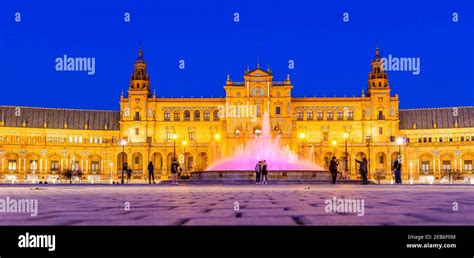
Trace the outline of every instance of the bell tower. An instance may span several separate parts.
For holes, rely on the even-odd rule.
[[[141,48],[140,47],[137,60],[135,62],[134,67],[134,71],[131,76],[129,90],[129,95],[144,95],[147,97],[151,96],[150,91],[150,81],[149,76],[146,70],[146,64],[143,58],[143,52]]]
[[[380,52],[377,46],[375,53],[376,52],[374,57],[371,63],[371,72],[369,73],[367,91],[367,95],[369,96],[373,93],[383,93],[390,94],[390,88],[388,82],[388,76],[383,69],[383,60],[381,59]]]
[[[134,70],[131,75],[128,92],[128,96],[126,97],[122,95],[120,103],[121,107],[121,127],[122,137],[133,143],[138,142],[145,142],[147,139],[147,122],[150,118],[148,114],[152,104],[151,100],[150,83],[150,79],[146,69],[146,65],[141,47],[138,52],[138,57],[134,64]]]
[[[398,122],[398,96],[391,97],[391,89],[388,80],[388,76],[384,69],[384,62],[380,54],[378,46],[375,51],[375,55],[372,60],[371,65],[371,70],[368,77],[367,92],[365,97],[368,101],[364,103],[363,114],[364,119],[372,121],[370,125],[367,126],[368,130],[365,134],[372,136],[372,141],[387,141],[392,136],[396,135]]]

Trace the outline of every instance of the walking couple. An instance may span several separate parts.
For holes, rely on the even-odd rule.
[[[257,162],[255,167],[256,177],[256,184],[268,184],[267,175],[268,173],[266,160],[265,160]]]

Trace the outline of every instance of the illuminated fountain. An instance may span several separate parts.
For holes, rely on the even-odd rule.
[[[245,144],[237,147],[233,156],[228,158],[219,160],[214,163],[204,171],[198,171],[191,173],[191,179],[198,181],[218,181],[222,182],[255,181],[255,173],[254,169],[257,162],[266,159],[268,172],[269,181],[329,181],[329,173],[319,166],[315,164],[313,155],[314,151],[313,147],[309,148],[310,155],[307,155],[313,159],[303,159],[299,157],[287,146],[281,146],[280,136],[272,137],[269,117],[265,113],[262,123],[261,133]]]
[[[310,160],[301,159],[294,152],[290,150],[288,145],[284,146],[281,146],[280,137],[272,137],[270,123],[267,113],[265,113],[262,123],[262,130],[261,134],[248,142],[244,145],[237,147],[233,156],[229,158],[217,161],[206,170],[211,171],[244,170],[254,170],[255,164],[259,161],[266,160],[268,170],[287,171],[287,170],[298,171],[305,171],[310,170],[312,171],[324,169],[314,163],[314,158]],[[312,146],[310,149],[309,157],[313,157],[311,149],[315,150]]]

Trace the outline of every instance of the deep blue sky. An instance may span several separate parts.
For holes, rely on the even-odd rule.
[[[152,83],[158,96],[224,96],[223,86],[227,74],[231,74],[234,81],[241,80],[246,66],[255,67],[259,55],[261,67],[271,66],[275,80],[283,80],[287,73],[291,74],[294,86],[293,96],[345,96],[360,95],[361,89],[365,87],[376,42],[378,40],[382,55],[421,58],[421,73],[417,77],[408,72],[388,72],[393,94],[399,94],[401,108],[459,106],[474,105],[474,0],[428,1],[399,0],[393,1],[328,0],[324,1],[248,1],[226,0],[202,1],[96,1],[19,1],[1,1],[0,12],[0,105],[10,105],[107,109],[117,109],[121,90],[128,88],[130,74],[141,40]],[[75,57],[96,57],[96,74],[92,77],[83,72],[55,72],[55,59],[65,54]],[[350,23],[342,23],[342,12],[349,12]],[[186,70],[177,69],[180,58],[186,61]],[[131,13],[131,23],[125,23],[123,19],[124,12]],[[240,23],[233,23],[233,12],[240,12]],[[452,12],[459,12],[459,23],[452,23]],[[15,12],[21,12],[21,23],[14,23]],[[288,59],[295,60],[295,69],[290,71],[288,67]]]

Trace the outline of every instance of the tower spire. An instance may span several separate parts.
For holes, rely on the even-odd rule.
[[[371,63],[371,72],[369,73],[368,82],[368,89],[367,91],[369,96],[373,90],[389,90],[388,77],[387,73],[384,71],[383,66],[383,61],[380,55],[380,52],[378,46],[378,41],[376,44],[375,55]]]
[[[138,57],[134,65],[134,70],[131,76],[130,83],[129,92],[132,91],[147,91],[149,97],[150,95],[150,79],[148,74],[146,70],[146,63],[143,57],[143,51],[141,47],[140,46],[138,53]]]

